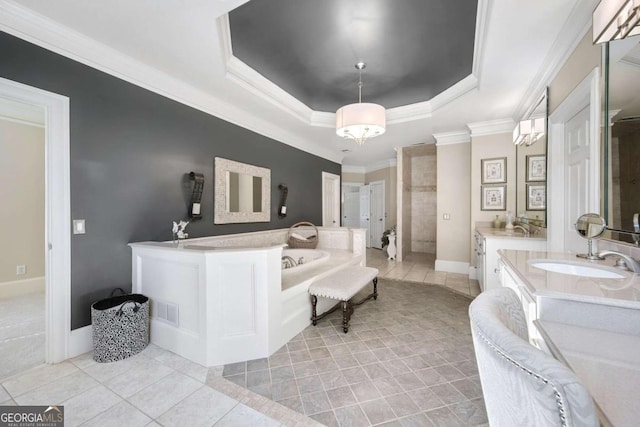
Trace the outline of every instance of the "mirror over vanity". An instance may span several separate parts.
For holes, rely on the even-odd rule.
[[[632,234],[640,231],[640,53],[640,37],[636,36],[608,43],[605,47],[605,114],[604,147],[604,158],[603,213],[611,230],[622,230],[627,232],[610,231],[610,239],[640,245],[640,236]]]
[[[516,184],[517,188],[516,201],[516,215],[519,222],[534,225],[541,227],[546,227],[546,212],[547,204],[546,199],[547,163],[547,127],[548,95],[546,89],[538,98],[537,102],[531,107],[514,131],[514,142],[516,146]]]
[[[270,170],[265,168],[216,157],[214,163],[215,172],[214,199],[214,224],[259,222],[270,222]]]

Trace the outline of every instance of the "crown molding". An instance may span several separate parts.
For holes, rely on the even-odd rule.
[[[471,132],[470,137],[475,137],[498,134],[507,133],[511,133],[515,126],[515,122],[510,118],[506,119],[500,119],[496,120],[479,122],[471,123],[467,124]]]
[[[486,44],[486,39],[488,24],[488,19],[492,5],[492,0],[479,0],[478,5],[476,19],[476,24],[474,42],[474,48],[472,69],[472,73],[477,79],[479,85],[480,77],[481,79],[480,70],[484,52],[484,47]]]
[[[462,131],[458,131],[448,132],[433,134],[433,136],[436,140],[436,146],[442,146],[458,144],[467,143],[471,142],[471,136],[469,131],[464,130]]]
[[[362,174],[366,173],[366,168],[363,166],[343,165],[342,166],[342,173],[355,173]]]
[[[576,1],[567,19],[563,25],[561,33],[557,37],[546,55],[538,72],[525,92],[523,97],[514,112],[514,118],[517,120],[525,116],[526,111],[531,108],[531,105],[537,101],[540,95],[556,76],[591,27],[592,21],[592,13],[600,0],[581,0]]]
[[[222,119],[231,123],[299,149],[337,163],[341,162],[341,155],[323,147],[319,147],[280,128],[259,117],[250,114],[229,103],[223,101],[182,81],[121,53],[105,45],[74,31],[9,0],[0,0],[0,30],[88,66],[178,102]]]
[[[380,161],[368,166],[366,166],[365,171],[366,169],[366,173],[368,173],[389,168],[393,167],[397,167],[397,161],[394,157],[393,159],[387,159]]]

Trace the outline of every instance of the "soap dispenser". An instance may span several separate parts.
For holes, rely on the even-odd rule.
[[[512,215],[511,212],[512,211],[507,211],[506,217],[505,218],[506,222],[505,229],[510,230],[511,230],[514,228]]]

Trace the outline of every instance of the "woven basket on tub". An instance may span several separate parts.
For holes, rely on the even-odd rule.
[[[318,243],[318,230],[316,226],[309,222],[299,222],[289,227],[287,242],[290,248],[315,249]],[[296,229],[301,226],[313,227],[314,231],[312,232],[308,229]]]

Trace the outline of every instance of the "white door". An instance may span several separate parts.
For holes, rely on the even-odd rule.
[[[382,235],[385,229],[385,181],[375,181],[375,182],[370,183],[370,240],[371,247],[382,249]]]
[[[342,204],[343,217],[342,226],[357,228],[360,226],[360,202],[359,187],[361,186],[347,185],[343,185],[343,206]]]
[[[359,188],[360,208],[360,225],[359,223],[360,228],[364,228],[366,231],[365,239],[366,247],[371,247],[370,240],[370,185],[364,185]]]
[[[323,227],[340,227],[340,176],[322,171],[323,191],[322,197],[323,203]]]
[[[574,224],[579,216],[588,212],[588,191],[590,156],[589,138],[590,120],[589,109],[585,108],[565,123],[565,162],[564,166],[565,172],[565,213],[564,230],[565,250],[574,253],[586,252],[587,248],[586,241],[575,232]]]

